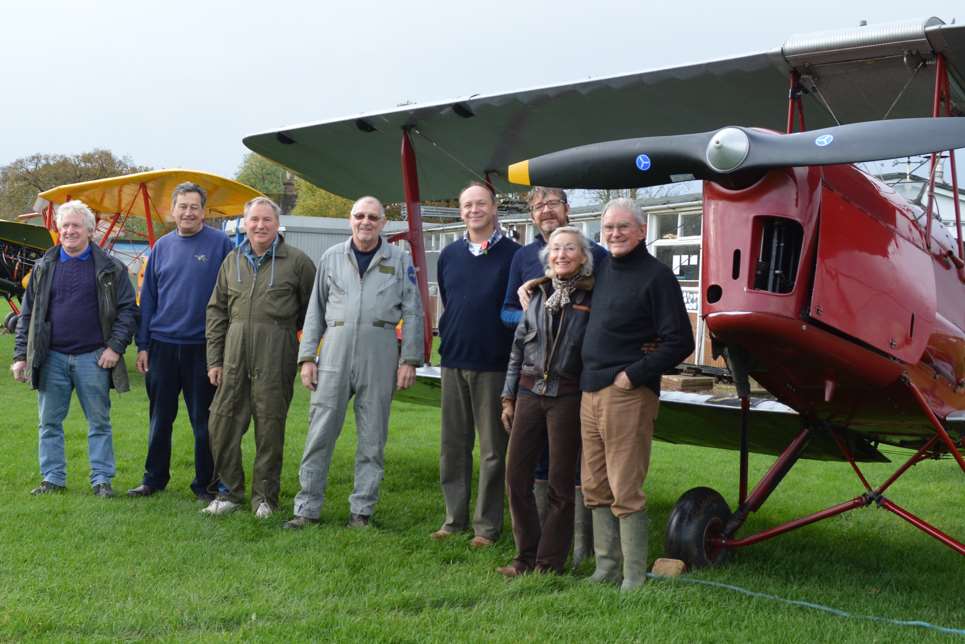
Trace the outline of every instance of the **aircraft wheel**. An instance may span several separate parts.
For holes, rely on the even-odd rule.
[[[668,556],[684,561],[690,570],[722,563],[729,554],[728,550],[713,545],[710,540],[721,535],[731,514],[729,507],[721,495],[713,489],[705,487],[698,487],[690,490],[683,494],[675,505],[668,520],[666,539],[666,547]]]
[[[11,311],[6,317],[4,321],[4,326],[8,332],[12,334],[15,333],[16,328],[19,316]]]

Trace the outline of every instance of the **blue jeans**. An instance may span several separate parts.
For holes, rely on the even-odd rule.
[[[43,480],[62,486],[66,485],[66,462],[63,423],[69,411],[71,394],[76,389],[78,399],[88,422],[88,452],[91,470],[90,477],[91,485],[110,483],[115,474],[115,466],[110,419],[110,370],[99,367],[97,361],[104,349],[73,356],[51,351],[41,368],[38,392],[39,410],[39,461]]]

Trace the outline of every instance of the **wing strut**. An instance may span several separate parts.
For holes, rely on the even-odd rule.
[[[933,117],[952,116],[949,80],[946,62],[943,54],[937,53],[936,57],[935,86],[933,100]],[[931,154],[928,190],[926,235],[925,236],[927,248],[931,250],[933,210],[935,203],[934,196],[937,166],[941,158],[941,154],[937,152]],[[958,258],[955,264],[962,269],[962,260],[965,260],[965,246],[963,246],[962,225],[959,199],[953,199],[955,215]],[[955,149],[949,149],[949,156],[952,179],[953,194],[958,196],[958,186],[955,153]]]
[[[794,118],[796,114],[798,118],[798,131],[805,131],[806,129],[804,118],[804,108],[802,94],[806,91],[801,84],[799,72],[795,69],[791,71],[789,81],[790,85],[788,97],[788,109],[786,129],[787,134],[794,132]]]
[[[431,309],[428,293],[427,268],[420,203],[420,194],[416,159],[414,149],[411,143],[408,130],[403,130],[401,142],[401,167],[408,225],[408,231],[392,235],[388,240],[392,242],[403,239],[408,242],[416,272],[416,277],[424,312],[424,358],[426,363],[430,362],[434,313]]]

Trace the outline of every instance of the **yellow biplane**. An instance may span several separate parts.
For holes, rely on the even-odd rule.
[[[34,262],[51,246],[58,243],[54,216],[57,206],[71,200],[81,200],[95,212],[98,219],[93,242],[117,256],[138,274],[138,287],[141,282],[146,264],[146,252],[172,224],[169,202],[173,189],[182,182],[194,182],[207,191],[207,220],[241,216],[246,201],[263,194],[244,184],[211,173],[181,169],[164,169],[58,186],[38,194],[33,213],[18,219],[42,217],[42,227],[25,223],[3,222],[0,228],[0,294],[9,304],[11,311],[3,322],[12,333],[19,311],[14,298],[19,300]],[[144,226],[131,226],[132,219],[144,221]],[[116,242],[124,242],[123,247]]]
[[[146,239],[149,246],[153,246],[159,231],[172,222],[168,202],[174,188],[182,182],[195,182],[207,191],[207,219],[240,216],[247,201],[262,194],[248,186],[227,178],[204,172],[180,169],[163,169],[59,186],[39,194],[33,210],[42,215],[45,229],[54,230],[54,212],[57,206],[74,199],[80,199],[99,215],[98,234],[94,241],[102,247],[110,247],[121,231]],[[125,226],[131,217],[145,220],[146,233],[134,233]]]

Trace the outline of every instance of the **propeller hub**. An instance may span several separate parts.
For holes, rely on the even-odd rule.
[[[728,173],[738,169],[748,156],[750,144],[748,135],[739,128],[730,127],[719,130],[711,139],[706,150],[706,160],[711,169],[720,173]]]

